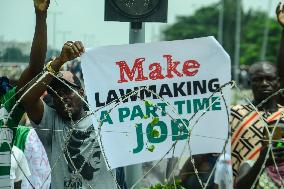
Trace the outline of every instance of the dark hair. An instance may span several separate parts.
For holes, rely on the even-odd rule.
[[[275,72],[278,76],[278,71],[275,65],[270,62],[266,61],[260,61],[262,62],[257,62],[251,65],[249,69],[249,75],[251,76],[255,71],[261,67],[268,66],[272,68],[272,70],[273,68]]]

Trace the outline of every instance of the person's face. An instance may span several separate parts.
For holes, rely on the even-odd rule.
[[[258,68],[253,71],[253,73],[251,73],[251,85],[255,100],[260,101],[264,100],[265,99],[271,95],[279,89],[279,79],[276,72],[275,68],[271,66],[259,66]]]
[[[71,89],[64,87],[61,88],[56,90],[57,94],[60,96],[59,98],[56,94],[52,94],[53,98],[53,103],[56,110],[59,115],[66,120],[70,120],[70,118],[69,114],[71,114],[73,120],[77,120],[80,119],[81,114],[83,110],[83,103],[79,96],[74,92]],[[83,96],[84,92],[83,89],[79,89],[75,90],[77,91],[79,95]],[[62,98],[61,100],[60,97]]]

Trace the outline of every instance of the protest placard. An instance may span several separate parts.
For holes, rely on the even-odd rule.
[[[100,130],[100,144],[105,155],[110,169],[128,165],[161,159],[163,156],[168,157],[174,156],[189,155],[189,146],[192,154],[209,153],[220,153],[228,136],[228,107],[224,104],[230,105],[230,91],[225,89],[223,101],[220,92],[214,93],[219,87],[231,80],[230,58],[217,41],[212,37],[205,37],[187,40],[151,43],[100,47],[88,49],[82,58],[82,66],[87,97],[92,110],[95,112],[94,121],[95,128]],[[194,125],[194,128],[189,139],[189,132]],[[124,96],[134,91],[131,96]]]

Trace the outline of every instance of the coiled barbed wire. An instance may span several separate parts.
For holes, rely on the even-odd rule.
[[[197,136],[199,135],[192,135],[192,130],[199,120],[205,116],[207,111],[211,107],[207,107],[195,121],[195,123],[191,126],[187,125],[181,118],[182,123],[177,126],[184,126],[188,127],[188,138],[184,147],[183,154],[187,146],[189,151],[191,161],[194,169],[194,173],[197,177],[199,182],[202,189],[205,189],[208,185],[210,178],[211,178],[216,167],[216,164],[215,164],[205,185],[201,180],[199,176],[199,173],[195,165],[194,156],[193,158],[190,146],[190,142],[191,136]],[[93,111],[91,111],[89,115],[96,116],[96,112],[103,108],[108,107],[112,105],[113,107],[109,108],[108,113],[109,113],[125,100],[131,96],[136,95],[139,91],[144,90],[150,92],[154,95],[158,97],[158,99],[167,104],[170,108],[171,112],[175,114],[175,116],[180,117],[174,107],[163,98],[154,93],[146,87],[144,88],[140,88],[129,93],[121,97],[117,100],[115,100]],[[86,117],[81,118],[78,122],[74,123],[72,119],[71,113],[69,109],[67,109],[71,122],[71,128],[68,132],[64,140],[64,143],[62,147],[62,151],[60,155],[55,162],[50,172],[51,173],[56,165],[57,161],[62,158],[64,158],[64,153],[65,151],[71,160],[70,155],[67,149],[68,143],[70,139],[72,132],[76,131],[76,127],[81,120]],[[229,128],[229,115],[228,110],[229,108],[222,92],[223,88],[230,85],[240,91],[240,90],[235,82],[232,81],[225,84],[219,88],[216,92],[212,93],[208,99],[218,92],[221,93],[222,101],[226,109],[227,114],[228,126]],[[153,169],[172,151],[172,159],[174,156],[174,149],[178,141],[175,141],[166,153],[162,157],[158,162],[153,165],[144,175],[139,178],[131,188],[133,188]],[[280,89],[280,90],[276,92],[263,101],[258,105],[254,106],[252,102],[244,96],[244,98],[253,108],[259,115],[260,119],[266,124],[262,115],[257,109],[271,98],[283,92],[284,89]],[[4,117],[4,125],[6,125],[8,120],[15,109],[16,106],[18,106],[24,94],[25,94],[33,87],[29,87],[23,94],[16,102],[16,103],[5,119]],[[266,155],[265,160],[262,166],[262,171],[265,167],[264,166],[269,156],[269,152],[272,151],[271,147],[271,143],[276,140],[272,140],[273,133],[268,132],[269,136],[268,140],[261,139],[269,142],[269,149]],[[36,78],[28,83],[13,96],[10,98],[13,98],[21,92],[22,92],[36,80],[36,84],[40,77],[44,77],[44,72],[41,72]],[[221,155],[224,154],[226,147],[228,144],[230,136],[230,130],[228,127],[228,134],[226,138],[222,138],[210,137],[218,140],[224,140],[224,144]],[[101,120],[97,118],[98,125],[98,129],[93,128],[96,133],[99,140],[101,139],[101,131],[100,129],[105,118]],[[55,77],[65,85],[69,87],[75,94],[79,96],[84,103],[90,108],[90,106],[85,100],[85,99],[78,94],[77,91],[68,86],[64,81],[57,77],[58,76],[52,75]],[[175,123],[176,119],[169,112],[165,111],[159,107],[154,104],[153,106],[171,118]],[[106,162],[107,167],[110,168],[107,158],[104,151],[104,147],[101,145],[101,150],[104,158]],[[80,174],[83,166],[86,162],[78,169],[74,166],[76,174],[77,174],[82,178]],[[260,172],[251,188],[254,188],[262,172]],[[201,111],[197,111],[189,118],[186,120],[191,120]],[[111,171],[111,174],[118,188],[120,188],[117,182],[113,173]],[[172,177],[177,168],[178,162],[171,173]],[[45,85],[50,89],[57,95],[62,99],[50,86]],[[208,136],[204,136],[200,135],[198,137],[211,138]],[[274,156],[272,158],[276,167],[277,167]],[[41,129],[35,128],[35,130],[49,130],[47,129]],[[54,132],[61,132],[64,130],[57,130]],[[278,170],[277,170],[280,177],[283,183],[282,178]],[[1,107],[10,100],[9,98]],[[110,130],[111,131],[102,131],[105,132],[115,132]],[[145,99],[140,99],[141,101],[145,101]],[[264,128],[268,130],[267,125]],[[30,180],[24,175],[28,181]],[[215,103],[213,102],[210,106],[211,106]],[[93,188],[92,185],[88,187]],[[126,132],[120,132],[123,133],[128,133]],[[74,163],[71,161],[72,165]],[[102,141],[99,142],[102,144]]]

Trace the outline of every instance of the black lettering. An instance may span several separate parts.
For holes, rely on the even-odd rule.
[[[209,80],[208,85],[208,90],[211,92],[216,92],[217,88],[218,90],[220,86],[218,78],[214,78],[214,79]]]
[[[177,83],[173,83],[173,87],[174,97],[178,97],[180,92],[181,96],[186,96],[186,94],[182,89],[185,83],[186,82],[182,82],[178,85]]]
[[[173,96],[169,87],[167,84],[162,84],[161,87],[159,94],[159,96],[163,97],[163,96],[167,95],[165,96],[173,97]]]
[[[205,94],[207,90],[206,89],[206,80],[202,80],[202,85],[200,81],[193,81],[193,91],[194,95],[198,93],[199,90],[200,94]]]
[[[101,107],[106,105],[106,103],[104,103],[100,102],[99,97],[99,93],[98,92],[96,93],[95,94],[96,107]]]
[[[155,99],[157,99],[157,96],[154,94],[153,93],[157,93],[156,92],[156,85],[150,85],[148,88],[148,90],[151,90],[149,91],[145,90],[141,90],[140,93],[140,98],[143,99],[150,98],[152,95],[153,97],[151,98]],[[144,87],[140,87],[142,88],[146,88],[146,86],[142,86]],[[152,93],[150,92],[150,91],[154,92]]]
[[[106,103],[108,104],[113,101],[115,100],[117,104],[119,101],[119,100],[115,90],[109,90],[107,99]]]

